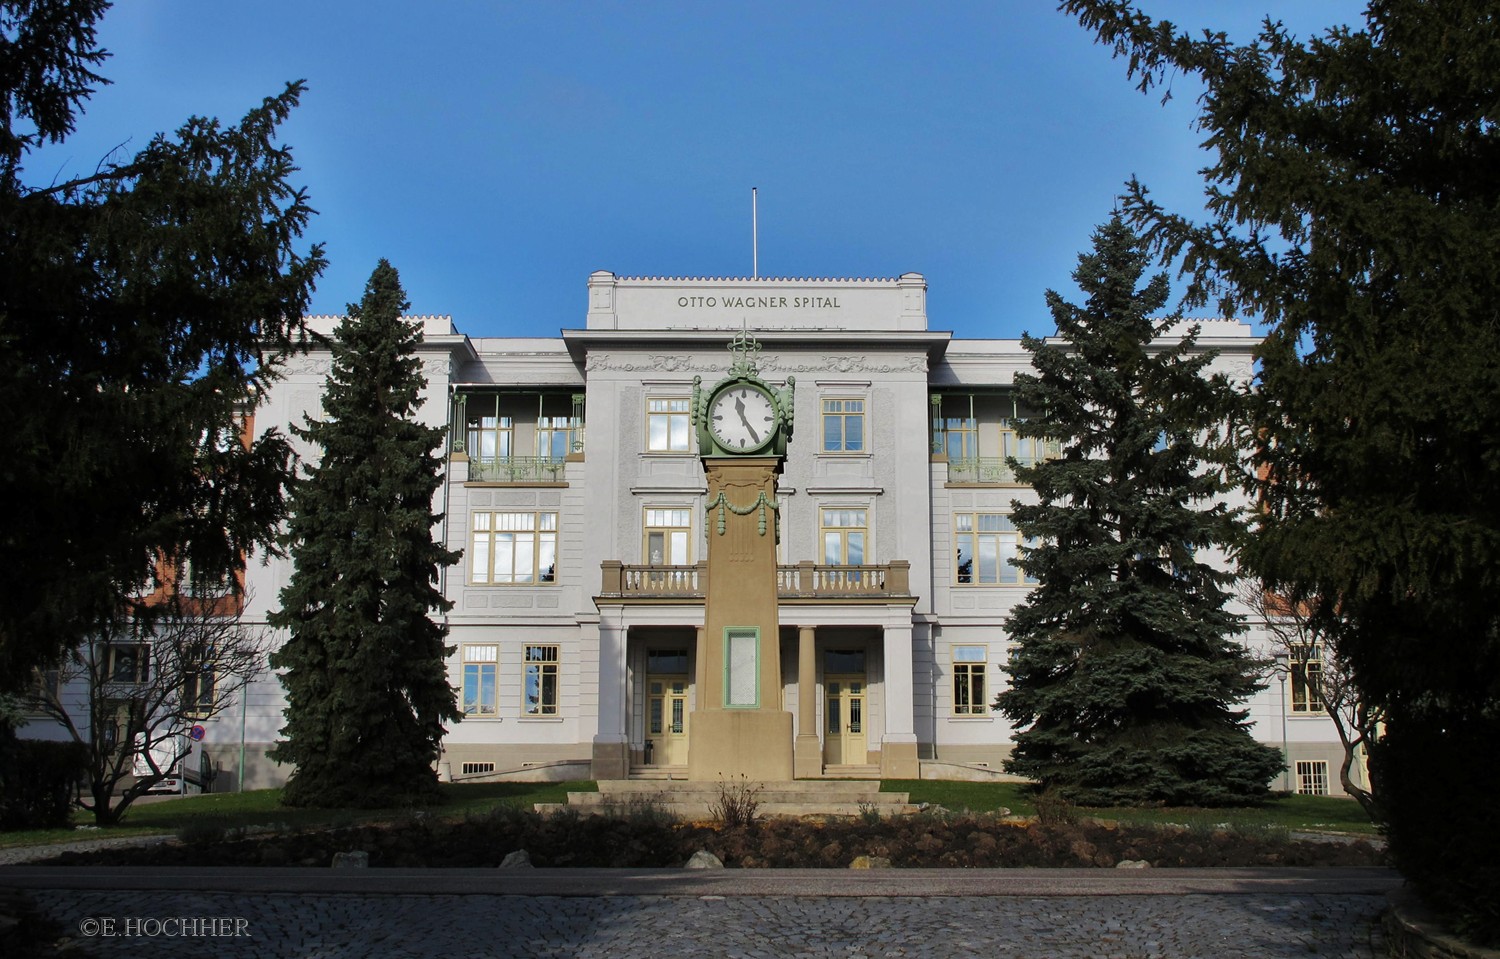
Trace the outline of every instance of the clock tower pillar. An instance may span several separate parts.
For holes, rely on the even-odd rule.
[[[760,346],[746,333],[738,336],[730,348],[738,354],[727,378],[706,392],[696,383],[693,407],[707,486],[705,525],[708,540],[705,593],[705,626],[697,653],[706,687],[698,690],[688,754],[688,778],[695,781],[717,781],[743,777],[750,781],[790,781],[793,777],[793,717],[782,706],[778,604],[777,556],[780,516],[776,485],[792,424],[792,379],[779,391],[758,378],[753,360]]]

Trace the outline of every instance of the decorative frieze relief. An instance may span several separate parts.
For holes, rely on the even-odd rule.
[[[279,371],[286,375],[300,376],[305,375],[327,376],[331,370],[332,360],[330,356],[300,356],[289,359],[279,365]],[[440,376],[445,377],[449,375],[452,365],[451,359],[446,357],[428,357],[422,361],[421,368],[424,375],[428,377]]]
[[[927,373],[928,367],[926,354],[898,357],[889,361],[873,361],[867,357],[850,355],[826,355],[813,359],[792,360],[772,355],[762,356],[759,364],[762,371],[784,373],[888,373],[908,372]],[[591,352],[587,358],[586,371],[633,372],[712,372],[720,370],[722,365],[717,358],[704,360],[698,357],[675,354],[648,354],[643,357],[633,355],[628,359],[618,359],[606,353]]]
[[[790,373],[818,373],[825,372],[848,373],[866,373],[927,372],[927,357],[923,354],[900,357],[887,362],[871,361],[868,357],[845,355],[825,355],[815,360],[789,361],[773,355],[763,357],[761,363],[762,370]]]
[[[710,361],[701,361],[696,357],[677,354],[648,354],[644,357],[634,356],[627,360],[617,360],[608,354],[592,352],[587,356],[585,371],[644,372],[703,372],[723,365]]]

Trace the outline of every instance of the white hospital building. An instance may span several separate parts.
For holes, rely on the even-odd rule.
[[[556,337],[470,338],[447,317],[421,317],[426,422],[450,426],[448,466],[435,534],[464,557],[444,574],[451,678],[466,717],[447,731],[441,769],[452,778],[608,779],[681,776],[693,732],[708,537],[714,522],[689,411],[695,376],[707,385],[725,376],[731,339],[746,329],[760,342],[759,376],[778,386],[794,378],[794,430],[779,483],[781,530],[777,559],[781,701],[800,736],[815,732],[822,749],[815,775],[842,778],[983,778],[1000,770],[1014,731],[992,708],[1010,647],[1004,621],[1029,588],[1017,566],[1012,502],[1032,497],[1005,464],[1048,454],[1014,430],[1027,414],[1012,386],[1030,360],[1018,340],[959,339],[928,326],[925,277],[912,272],[893,279],[791,279],[618,277],[602,270],[588,277],[586,314]],[[1337,793],[1341,750],[1332,725],[1300,683],[1274,678],[1249,705],[1258,740],[1288,751],[1291,768],[1279,788]],[[223,771],[220,788],[271,786],[289,773],[264,757],[283,721],[281,685],[268,672],[235,708],[208,722],[202,746]],[[282,430],[319,410],[330,355],[317,350],[295,359],[255,413],[255,430]],[[1243,322],[1203,321],[1200,346],[1219,351],[1215,368],[1246,379],[1255,339]],[[290,576],[291,562],[256,558],[248,569],[249,620],[262,621]],[[309,325],[331,334],[338,317],[312,317]]]

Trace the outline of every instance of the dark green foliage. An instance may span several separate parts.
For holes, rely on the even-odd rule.
[[[69,825],[77,791],[85,773],[86,752],[80,744],[74,742],[19,740],[10,728],[0,728],[0,830],[64,828]]]
[[[1458,917],[1479,940],[1500,943],[1494,864],[1500,861],[1500,825],[1429,814],[1410,791],[1419,787],[1458,809],[1487,809],[1495,796],[1491,767],[1500,733],[1500,346],[1500,25],[1491,0],[1376,0],[1361,29],[1339,28],[1301,44],[1269,24],[1255,43],[1237,47],[1218,35],[1194,40],[1117,2],[1070,0],[1063,6],[1130,62],[1144,89],[1181,70],[1207,84],[1198,122],[1216,156],[1207,170],[1210,218],[1199,224],[1161,210],[1139,184],[1131,184],[1126,211],[1160,252],[1181,255],[1203,298],[1213,292],[1258,311],[1271,325],[1247,439],[1257,442],[1266,511],[1243,559],[1281,593],[1310,603],[1326,623],[1344,619],[1337,646],[1362,694],[1387,710],[1388,739],[1372,748],[1377,799],[1389,792],[1387,829],[1398,864],[1435,905]]]
[[[284,669],[288,701],[283,740],[269,754],[278,761],[296,764],[282,799],[288,805],[385,807],[439,800],[434,767],[445,722],[460,718],[444,664],[446,628],[429,617],[451,607],[436,588],[439,571],[459,558],[433,541],[433,498],[440,485],[442,429],[416,422],[424,380],[416,352],[421,327],[402,318],[407,305],[396,270],[382,259],[368,282],[362,303],[350,306],[331,343],[333,364],[324,398],[325,420],[311,420],[295,432],[321,449],[321,458],[294,490],[289,537],[295,568],[271,623],[290,630],[291,639],[272,658],[272,666]]]
[[[0,502],[7,504],[0,530],[0,566],[7,578],[0,596],[0,688],[20,689],[36,666],[56,663],[104,621],[148,620],[154,609],[134,602],[164,556],[187,557],[206,578],[240,567],[248,550],[272,544],[292,474],[286,438],[271,432],[247,446],[233,440],[281,355],[294,346],[313,281],[324,265],[320,247],[300,254],[295,246],[311,212],[303,193],[291,186],[292,156],[274,137],[303,89],[295,83],[232,126],[193,117],[174,135],[156,135],[141,153],[118,163],[105,159],[85,177],[56,183],[50,166],[33,184],[22,165],[32,149],[72,132],[105,54],[95,46],[94,26],[108,4],[94,0],[0,0],[0,410]]]
[[[1218,499],[1224,484],[1203,439],[1221,429],[1229,387],[1205,371],[1214,355],[1195,350],[1195,332],[1159,349],[1150,346],[1154,337],[1167,335],[1174,321],[1152,321],[1169,297],[1164,274],[1137,290],[1148,260],[1135,236],[1116,217],[1095,232],[1093,253],[1082,255],[1074,278],[1088,298],[1079,309],[1049,290],[1047,300],[1066,348],[1029,336],[1023,339],[1038,374],[1016,376],[1023,400],[1046,414],[1022,427],[1022,434],[1059,441],[1063,456],[1017,472],[1038,493],[1039,503],[1012,507],[1017,527],[1034,542],[1021,564],[1040,583],[1009,619],[1011,687],[996,700],[1001,711],[1021,728],[1007,770],[1030,777],[1071,802],[1094,805],[1221,805],[1242,803],[1265,795],[1267,782],[1281,768],[1280,754],[1253,741],[1236,703],[1259,688],[1253,664],[1235,639],[1241,620],[1224,609],[1229,574],[1202,561],[1197,551],[1224,542],[1234,527],[1234,514]]]

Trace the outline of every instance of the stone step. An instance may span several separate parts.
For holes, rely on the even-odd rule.
[[[883,816],[909,815],[920,810],[920,806],[903,802],[848,803],[820,801],[816,802],[760,802],[755,811],[757,818],[824,816],[860,816],[872,814]],[[570,804],[556,803],[537,803],[534,807],[537,812],[545,814],[571,809],[586,815],[626,814],[631,810],[629,804],[613,803]],[[682,819],[699,820],[711,819],[714,815],[711,802],[653,802],[650,807]]]
[[[660,805],[687,804],[709,806],[719,801],[719,794],[697,793],[664,793],[659,794],[639,793],[628,794],[588,793],[568,793],[568,804],[577,807],[609,806],[619,808],[626,808],[632,805]],[[777,804],[858,806],[862,805],[904,805],[909,803],[908,793],[886,793],[823,795],[801,791],[758,792],[753,798],[761,806]]]
[[[706,795],[716,799],[724,790],[732,794],[742,788],[751,789],[762,799],[781,792],[797,792],[818,797],[861,797],[880,794],[880,780],[862,779],[796,779],[789,782],[694,782],[633,779],[602,779],[597,781],[600,795],[652,795],[664,792],[681,795]]]

